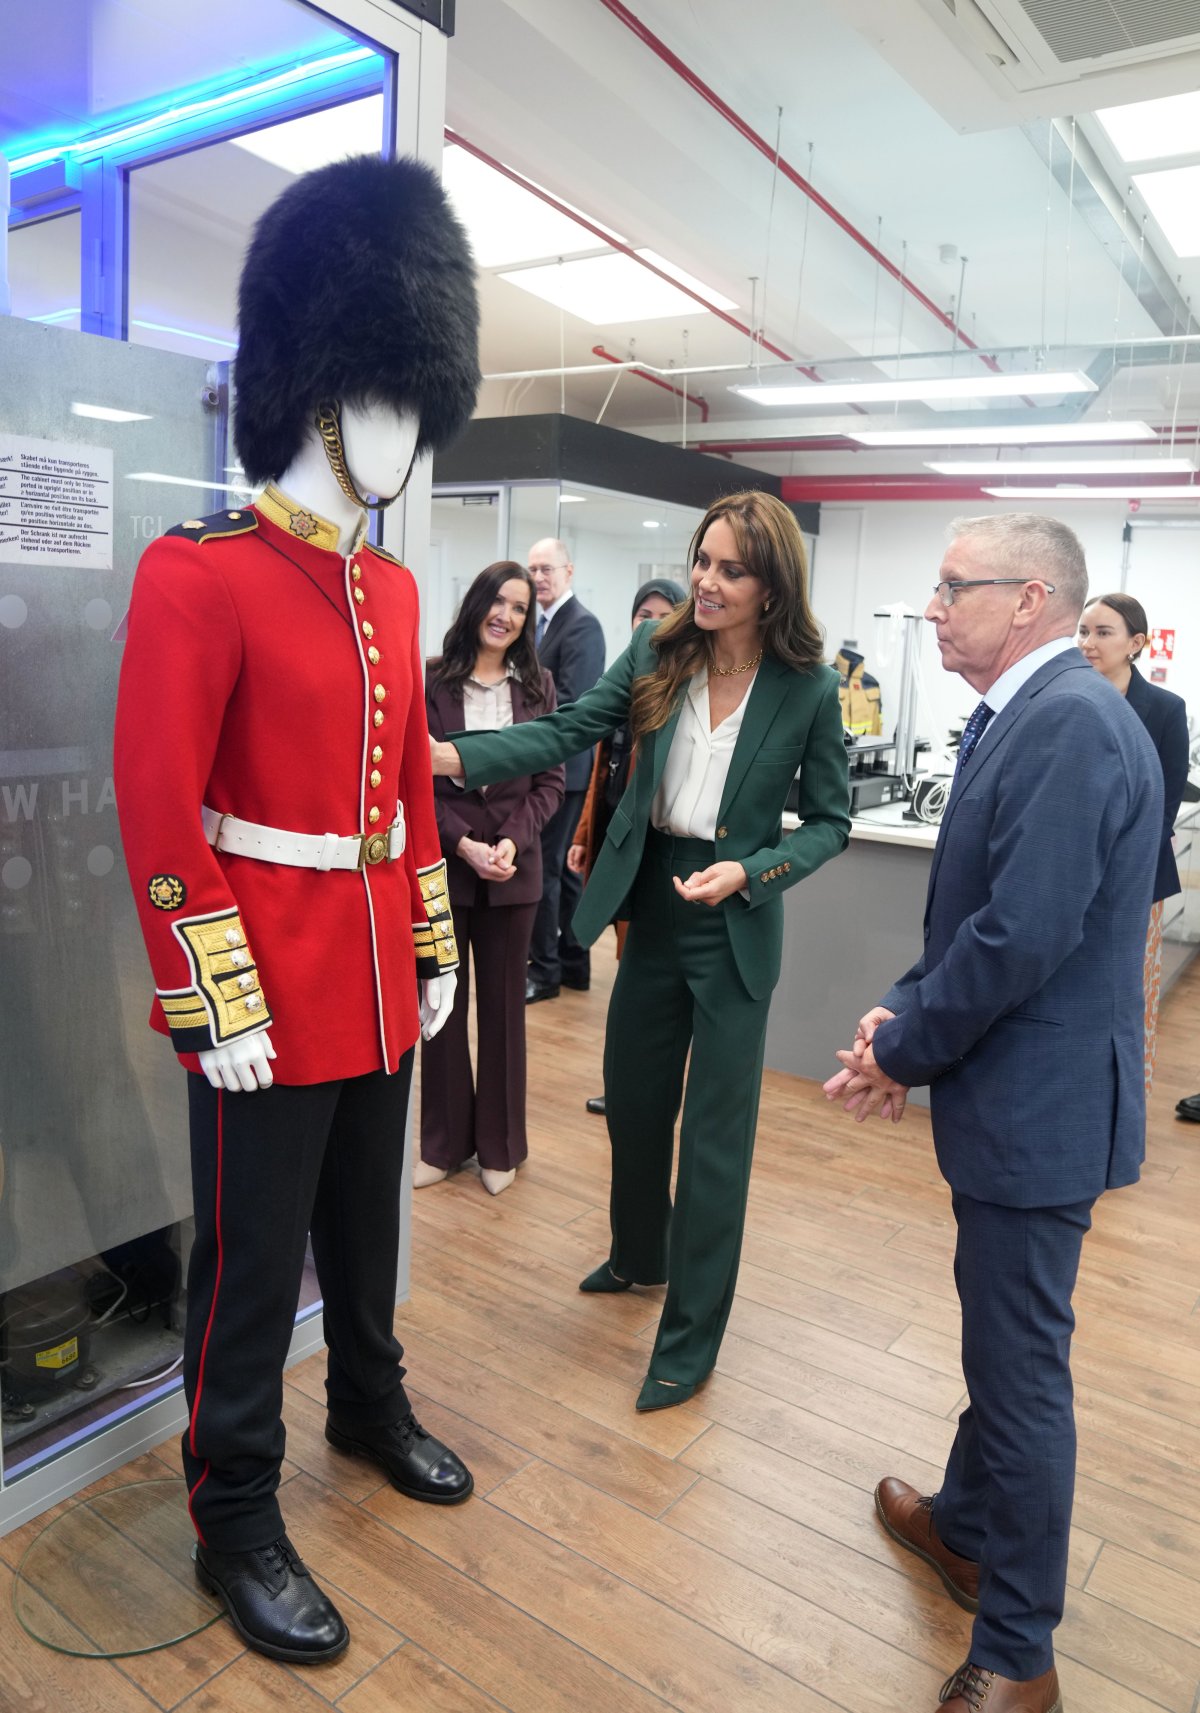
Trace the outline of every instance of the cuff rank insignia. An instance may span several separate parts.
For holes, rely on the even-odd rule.
[[[186,955],[193,983],[187,988],[157,992],[169,1027],[174,1047],[178,1053],[202,1051],[223,1044],[239,1036],[265,1028],[271,1020],[238,913],[232,908],[207,915],[175,921],[171,927]]]
[[[418,980],[428,980],[458,968],[459,958],[448,894],[447,866],[444,858],[432,866],[418,869],[418,880],[427,919],[413,924],[414,945]]]

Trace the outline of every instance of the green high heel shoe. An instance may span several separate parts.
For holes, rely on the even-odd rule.
[[[699,1383],[690,1384],[682,1383],[676,1384],[647,1376],[637,1399],[636,1408],[640,1413],[667,1408],[684,1403],[693,1397]]]
[[[610,1262],[606,1260],[579,1283],[579,1291],[587,1293],[617,1293],[626,1291],[631,1288],[633,1281],[620,1279],[612,1271]]]

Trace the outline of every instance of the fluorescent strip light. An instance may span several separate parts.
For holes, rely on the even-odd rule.
[[[14,174],[58,158],[108,151],[137,137],[158,131],[168,124],[174,129],[181,129],[189,121],[247,102],[251,102],[302,82],[378,58],[372,49],[362,46],[289,67],[256,82],[227,88],[105,132],[94,133],[9,159],[10,172]]]
[[[643,520],[642,528],[655,530],[661,528],[662,524],[657,520]]]
[[[1189,93],[1139,102],[1097,111],[1097,117],[1125,162],[1144,161],[1200,152],[1200,93]]]
[[[103,406],[77,402],[73,402],[70,407],[72,414],[81,417],[116,423],[123,423],[141,420],[153,420],[150,415]]]
[[[1117,441],[1153,441],[1158,438],[1152,427],[1143,421],[1106,421],[1093,423],[1055,424],[1021,426],[1009,424],[978,427],[872,430],[845,429],[845,437],[863,445],[883,448],[908,447],[977,446],[1091,443]]]
[[[930,378],[925,380],[873,381],[775,386],[734,386],[729,389],[754,403],[772,406],[804,406],[825,407],[838,404],[912,402],[1096,393],[1097,385],[1080,371],[1067,372]]]
[[[1133,182],[1178,257],[1182,259],[1200,256],[1200,164],[1172,169],[1134,175]]]
[[[162,473],[148,471],[128,473],[125,479],[196,488],[240,495],[250,495],[254,491],[250,486],[223,483]]]
[[[585,503],[586,496],[570,494],[560,494],[559,498],[560,504],[579,503]]]
[[[608,326],[661,318],[708,313],[704,306],[672,284],[657,277],[637,261],[619,252],[587,257],[549,265],[503,272],[499,277],[594,326]]]
[[[1141,474],[1154,476],[1191,473],[1197,469],[1195,458],[1177,456],[1157,458],[1106,458],[1011,460],[1003,459],[927,461],[925,467],[940,474],[958,476],[1009,476],[1024,477],[1059,475],[1066,479],[1077,476]]]
[[[331,107],[230,139],[235,146],[295,175],[324,166],[352,154],[380,154],[383,140],[383,95],[379,94]]]
[[[1022,486],[984,487],[983,492],[993,497],[1004,499],[1016,498],[1031,499],[1140,499],[1200,500],[1200,486],[1194,484],[1091,487],[1081,484],[1062,483],[1054,486]]]

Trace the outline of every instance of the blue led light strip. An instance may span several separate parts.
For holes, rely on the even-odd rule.
[[[241,105],[270,105],[272,99],[302,84],[376,61],[382,76],[383,58],[366,46],[359,47],[287,67],[257,81],[226,88],[179,103],[162,112],[75,139],[9,156],[9,165],[13,175],[55,160],[78,158],[123,148],[140,138],[185,132],[225,111]]]

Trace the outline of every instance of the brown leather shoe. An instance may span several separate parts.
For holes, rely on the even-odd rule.
[[[967,1661],[943,1686],[939,1696],[939,1706],[947,1713],[1062,1713],[1062,1701],[1055,1667],[1033,1680],[1020,1681],[1007,1678]]]
[[[978,1612],[978,1564],[951,1551],[938,1536],[932,1513],[934,1497],[921,1496],[914,1488],[897,1478],[890,1477],[881,1481],[875,1491],[875,1508],[884,1527],[891,1537],[934,1569],[953,1600],[967,1612]]]

